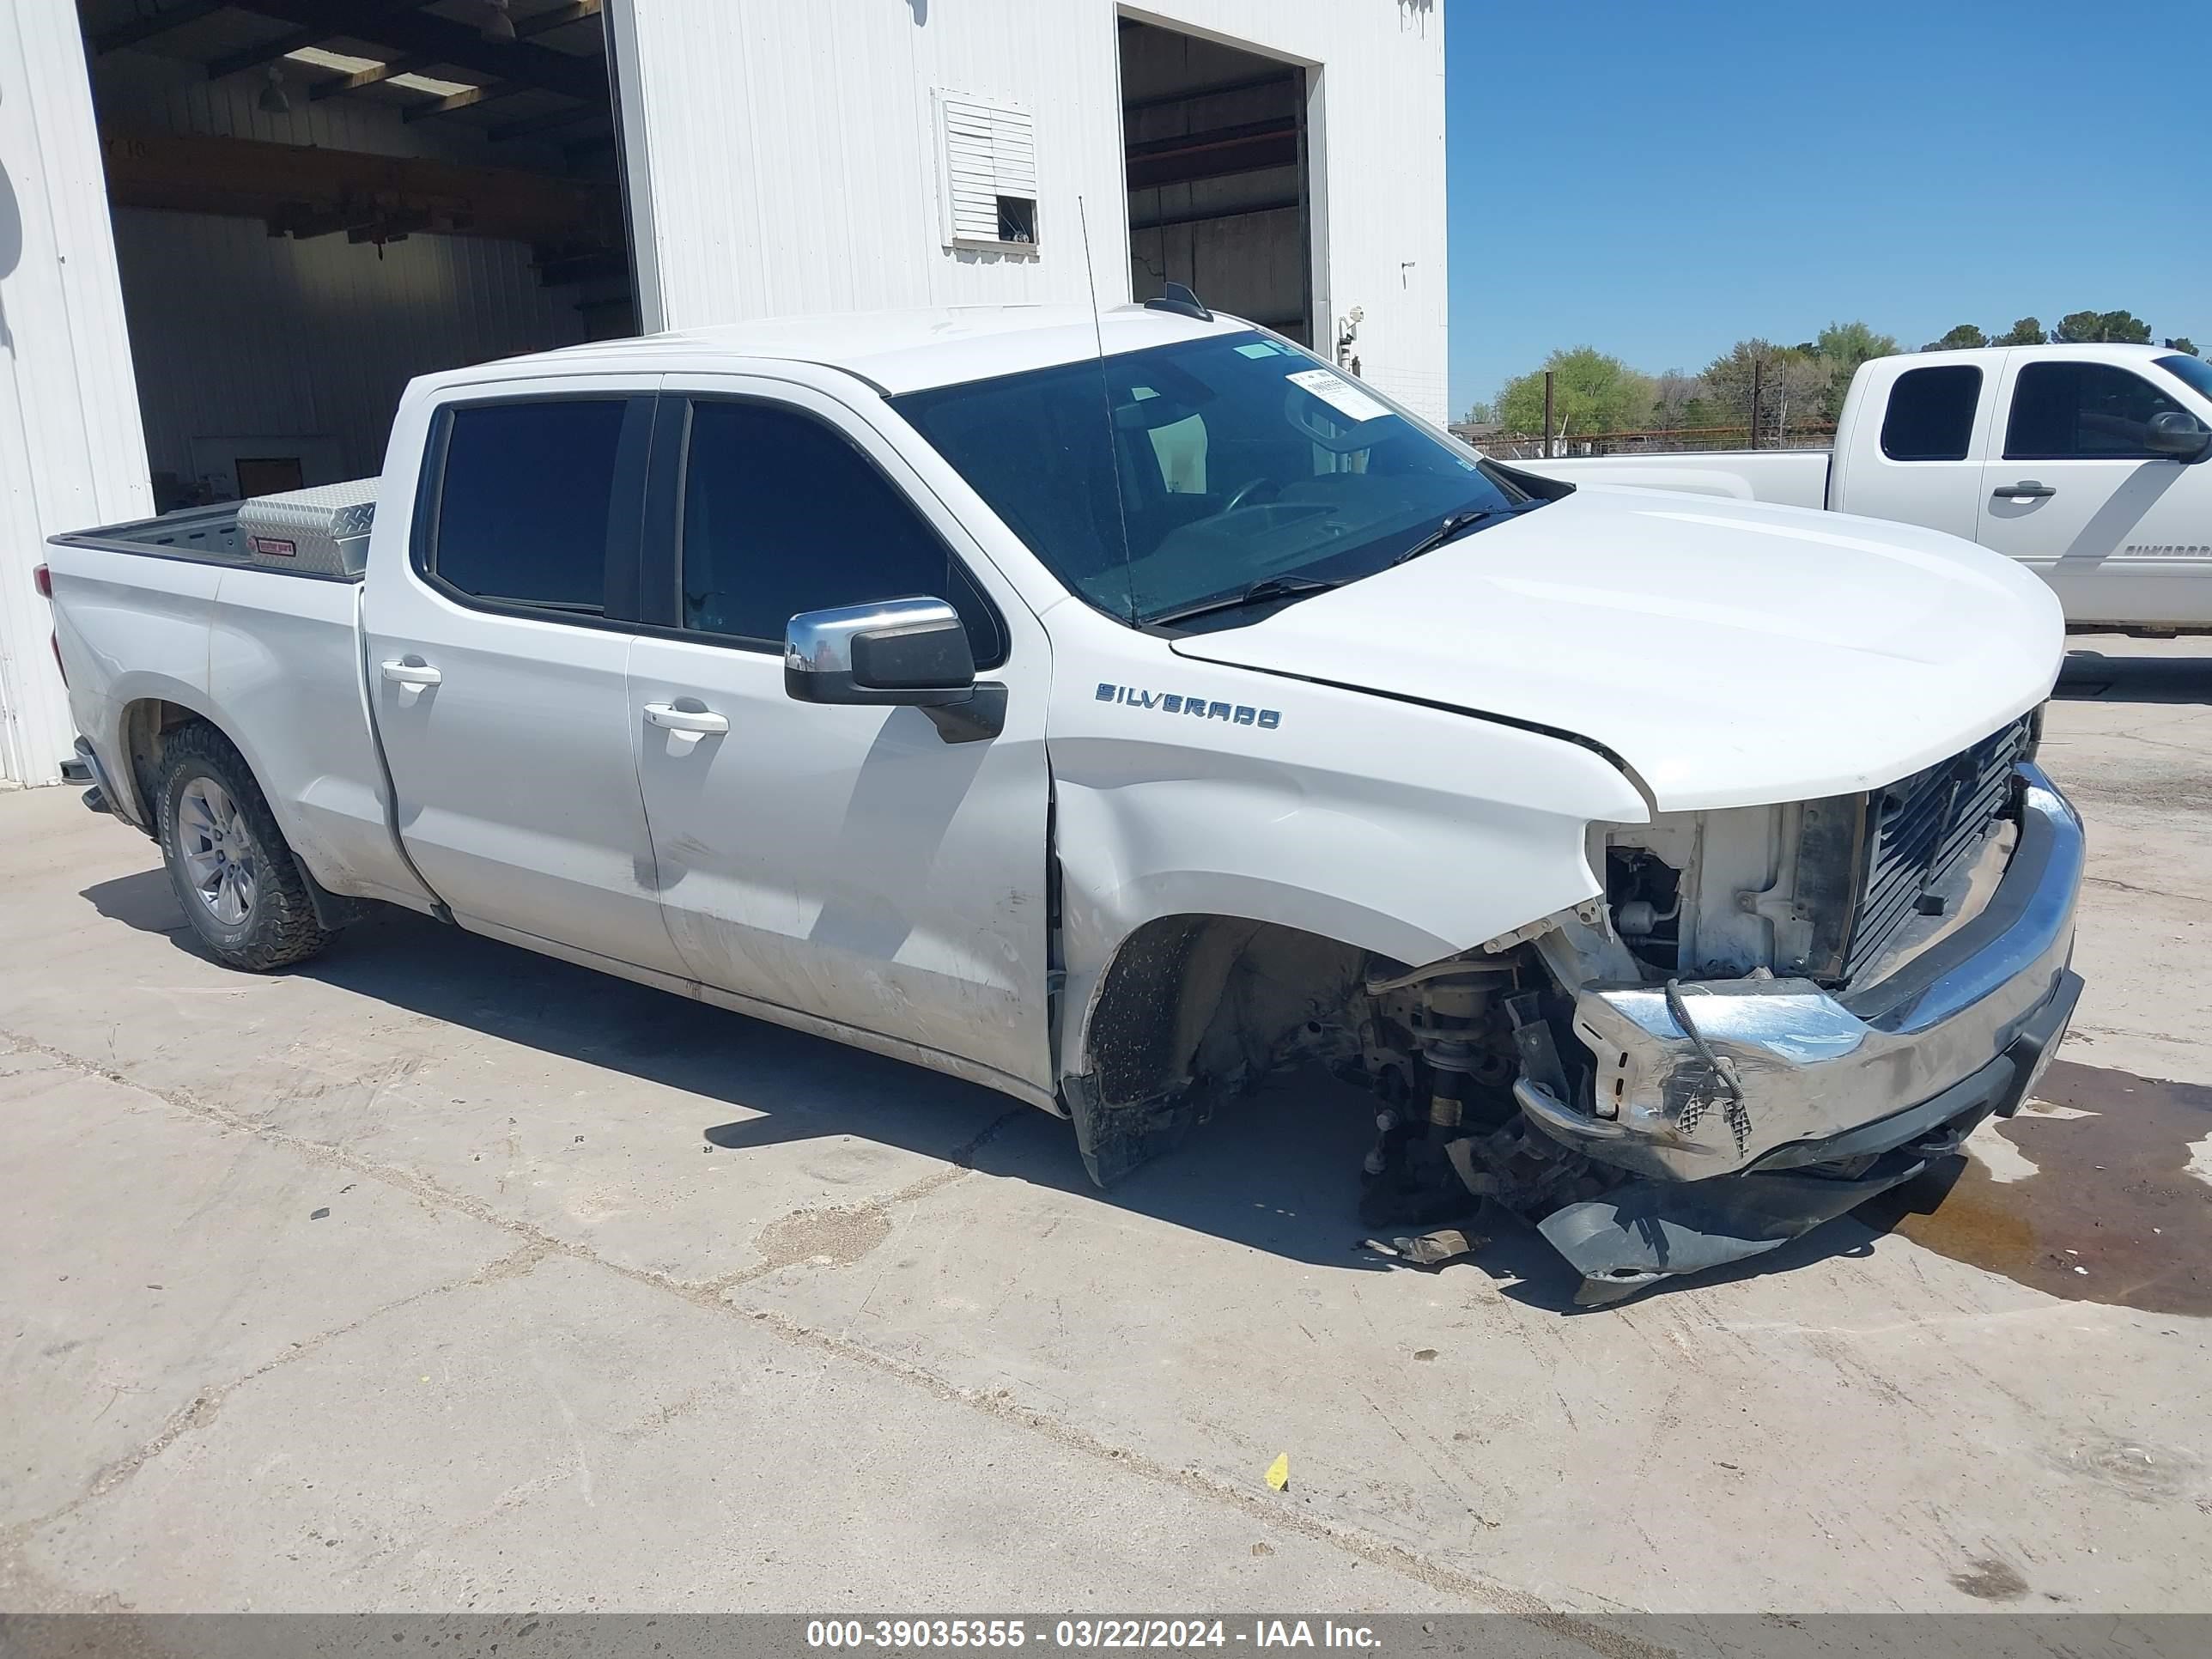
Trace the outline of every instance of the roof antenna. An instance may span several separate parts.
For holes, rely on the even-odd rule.
[[[1106,456],[1114,480],[1115,501],[1125,575],[1131,574],[1131,555],[1111,391],[1108,378],[1100,313],[1088,230],[1085,199],[1079,193],[1078,205],[1094,337],[1095,354],[1106,425]],[[1129,585],[1129,620],[1133,628],[1137,623],[1133,578]]]
[[[1202,303],[1191,288],[1182,283],[1165,283],[1164,295],[1143,301],[1146,308],[1168,312],[1206,322],[1213,321],[1213,313]]]

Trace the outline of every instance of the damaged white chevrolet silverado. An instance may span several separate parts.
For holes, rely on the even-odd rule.
[[[301,961],[371,900],[970,1079],[1062,1115],[1101,1184],[1173,1145],[1219,1096],[1302,1060],[1365,1079],[1379,1103],[1361,1207],[1373,1226],[1435,1224],[1488,1201],[1534,1220],[1598,1300],[1770,1249],[1914,1173],[1989,1114],[2014,1110],[2061,1036],[2080,987],[2069,965],[2083,839],[2075,812],[2034,764],[2039,714],[2062,656],[2060,609],[2034,575],[1950,535],[1675,494],[1581,491],[1485,460],[1294,345],[1184,299],[1106,312],[1002,309],[771,324],[595,345],[422,378],[404,395],[381,479],[55,538],[48,552],[58,641],[100,805],[156,837],[191,927],[228,963],[264,971]]]

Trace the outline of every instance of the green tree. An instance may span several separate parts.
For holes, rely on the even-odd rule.
[[[1553,436],[1565,430],[1569,436],[1635,428],[1647,421],[1654,403],[1654,382],[1619,359],[1587,346],[1552,352],[1543,367],[1553,374]],[[1540,369],[1513,379],[1501,391],[1494,404],[1497,418],[1510,431],[1534,434],[1543,433],[1544,371]]]
[[[2165,343],[2168,349],[2194,356],[2201,356],[2197,345],[2185,336],[2167,339]]]
[[[2032,316],[2017,319],[2008,331],[1990,340],[1989,343],[2000,346],[2012,346],[2041,344],[2046,342],[2046,333],[2039,319]]]
[[[2148,325],[2124,310],[2102,313],[2086,311],[2069,314],[2062,319],[2056,331],[2060,343],[2148,343],[2151,337]]]
[[[1832,323],[1822,330],[1814,345],[1814,354],[1840,367],[1847,374],[1870,359],[1898,353],[1901,348],[1895,337],[1875,332],[1868,324],[1856,320],[1845,323]]]
[[[1862,320],[1832,322],[1819,334],[1811,355],[1827,368],[1828,379],[1820,393],[1824,417],[1833,421],[1838,416],[1851,379],[1859,367],[1873,359],[1898,353],[1901,347],[1894,337],[1876,332]]]
[[[1492,423],[1496,418],[1493,404],[1486,402],[1477,402],[1470,406],[1464,417],[1463,423],[1472,425]]]
[[[1990,337],[1978,327],[1971,324],[1960,324],[1949,330],[1942,336],[1923,347],[1924,350],[1945,350],[1978,348],[1990,344]]]

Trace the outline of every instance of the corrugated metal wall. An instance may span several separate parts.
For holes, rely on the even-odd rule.
[[[191,454],[192,438],[285,436],[334,440],[337,477],[357,477],[380,471],[392,415],[408,380],[417,374],[578,341],[585,337],[572,295],[540,288],[526,245],[481,238],[416,236],[378,252],[335,235],[307,240],[272,238],[254,221],[149,210],[117,209],[114,229],[151,468],[188,482],[204,471]]]
[[[50,616],[31,582],[45,537],[59,531],[145,514],[151,506],[93,112],[75,13],[66,0],[9,0],[0,6],[0,779],[33,783],[55,781],[75,734],[49,646]]]
[[[650,246],[638,263],[647,319],[668,326],[796,313],[901,306],[1085,300],[1087,292],[1077,199],[1088,210],[1091,270],[1102,303],[1128,298],[1130,245],[1119,93],[1117,19],[1124,15],[1304,64],[1312,70],[1309,112],[1317,255],[1313,291],[1323,350],[1352,307],[1365,313],[1356,346],[1367,377],[1439,422],[1446,417],[1443,17],[1437,0],[1159,0],[1139,9],[1104,0],[910,0],[866,5],[727,4],[725,0],[624,0],[610,9],[616,29],[634,220]],[[948,250],[942,240],[930,94],[939,88],[1034,112],[1040,188],[1038,256]]]

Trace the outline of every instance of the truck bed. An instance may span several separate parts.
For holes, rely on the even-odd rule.
[[[1536,460],[1513,464],[1522,469],[1571,483],[1661,489],[1768,503],[1818,508],[1826,507],[1832,454],[1827,449],[1808,450],[1717,451]]]
[[[172,512],[165,515],[54,537],[55,544],[237,565],[345,581],[360,580],[374,516],[378,479],[369,478]]]
[[[238,516],[242,502],[234,501],[180,509],[157,517],[58,535],[50,539],[60,544],[125,552],[166,552],[181,557],[245,561],[238,538]]]

